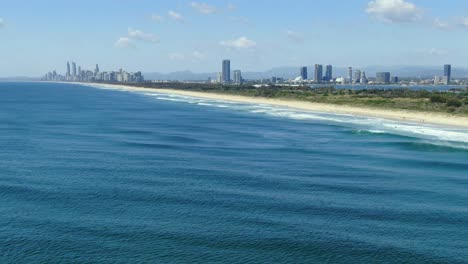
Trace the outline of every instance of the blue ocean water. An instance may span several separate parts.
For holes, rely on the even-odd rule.
[[[72,84],[34,83],[0,83],[0,263],[11,263],[318,263],[468,263],[468,131],[463,129],[423,126],[377,119],[304,112],[265,105],[252,105],[160,94],[156,92],[130,92],[100,89]]]

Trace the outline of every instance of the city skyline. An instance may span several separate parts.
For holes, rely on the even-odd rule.
[[[230,59],[223,59],[221,65],[221,70],[217,75],[217,79],[214,79],[210,76],[203,81],[207,83],[233,84],[237,85],[247,83],[255,83],[259,81],[264,84],[312,84],[376,84],[399,84],[400,77],[387,71],[383,72],[377,72],[375,77],[367,78],[366,71],[359,69],[355,69],[353,74],[353,67],[347,67],[347,76],[333,76],[333,65],[329,64],[325,66],[325,75],[323,72],[323,65],[319,64],[315,64],[313,78],[308,78],[308,66],[303,66],[299,68],[299,76],[294,78],[284,78],[272,75],[266,79],[244,79],[241,69],[231,70],[231,63]],[[80,65],[76,73],[76,63],[72,61],[72,72],[70,72],[70,61],[66,62],[66,71],[64,75],[60,74],[56,70],[50,71],[43,76],[40,80],[49,81],[93,82],[110,82],[133,83],[141,83],[146,81],[141,71],[135,72],[128,72],[122,69],[115,71],[100,71],[99,64],[95,64],[95,71],[87,70],[82,70]],[[411,84],[420,84],[447,85],[451,84],[452,68],[452,64],[445,64],[443,67],[443,75],[436,74],[432,80],[427,79],[422,79],[416,82],[413,80],[407,81],[402,85]],[[456,80],[456,84],[466,84],[466,82],[460,82],[460,80]],[[171,81],[162,79],[157,81]],[[154,81],[152,78],[147,81]]]
[[[450,63],[460,68],[467,67],[468,55],[463,52],[468,37],[464,34],[468,28],[467,18],[468,2],[459,0],[441,3],[440,1],[400,0],[314,1],[296,0],[293,5],[285,1],[277,1],[273,8],[260,2],[249,2],[245,0],[219,1],[140,1],[137,6],[133,3],[114,5],[109,0],[96,3],[86,0],[80,5],[73,5],[73,13],[70,4],[61,1],[53,0],[46,4],[31,2],[26,10],[19,3],[4,3],[0,12],[0,55],[3,59],[0,63],[0,73],[2,77],[23,75],[32,77],[39,76],[49,69],[60,68],[64,60],[78,60],[84,62],[82,67],[92,69],[95,61],[103,62],[102,68],[126,68],[132,71],[141,70],[148,72],[170,72],[184,70],[196,72],[215,72],[219,58],[228,57],[238,62],[243,71],[262,71],[277,67],[321,64],[342,66],[353,65],[359,69],[371,65],[412,65],[433,66]],[[285,17],[280,22],[273,17]],[[450,46],[445,40],[450,39]]]

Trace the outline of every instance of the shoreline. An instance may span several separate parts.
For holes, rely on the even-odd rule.
[[[304,101],[276,99],[257,97],[252,97],[237,95],[222,94],[205,92],[170,89],[162,88],[150,88],[111,84],[89,83],[90,86],[96,86],[108,89],[116,89],[130,91],[150,91],[168,94],[173,94],[200,98],[229,101],[241,103],[264,104],[275,106],[279,106],[314,112],[319,112],[333,114],[351,115],[363,117],[369,117],[380,118],[419,124],[446,125],[461,128],[468,128],[468,117],[453,116],[449,114],[413,111],[409,110],[380,109],[341,105],[308,102]],[[84,83],[77,83],[82,85],[89,85]]]

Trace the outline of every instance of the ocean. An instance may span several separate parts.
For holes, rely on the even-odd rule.
[[[0,263],[468,263],[468,129],[421,125],[381,119],[308,112],[266,105],[245,104],[147,92],[136,92],[102,89],[83,85],[52,83],[0,83]]]

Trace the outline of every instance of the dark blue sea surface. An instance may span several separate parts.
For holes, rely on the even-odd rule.
[[[252,105],[143,92],[108,90],[70,84],[36,83],[0,83],[0,263],[354,263],[468,263],[468,132],[462,129],[415,125],[383,120],[303,112],[264,105]]]

